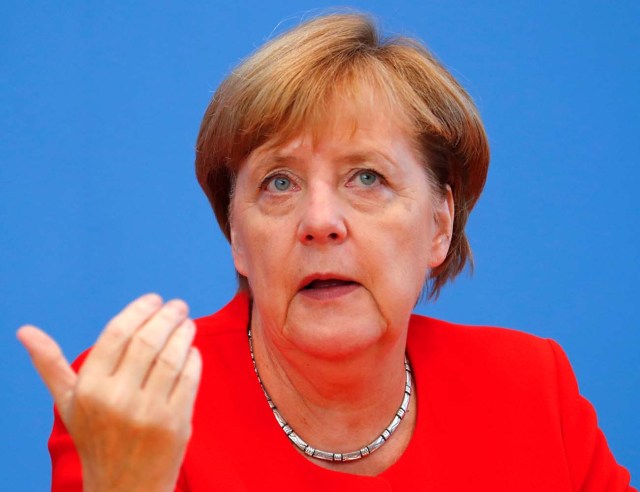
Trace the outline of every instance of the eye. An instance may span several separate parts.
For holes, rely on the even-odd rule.
[[[364,169],[357,172],[353,177],[351,181],[352,182],[352,186],[366,188],[371,188],[376,186],[380,184],[383,179],[380,174],[372,170],[368,169]]]
[[[268,191],[275,193],[284,192],[290,190],[293,185],[292,181],[287,175],[278,174],[278,175],[267,177],[262,184],[262,188]]]

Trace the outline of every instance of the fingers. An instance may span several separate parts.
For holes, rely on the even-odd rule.
[[[147,294],[133,301],[109,322],[95,344],[90,355],[84,363],[82,371],[99,376],[108,376],[112,374],[120,362],[132,337],[140,327],[162,308],[162,298],[156,294]]]
[[[197,348],[191,347],[184,365],[183,369],[171,394],[169,404],[176,408],[189,412],[183,417],[190,421],[202,373],[202,360],[199,352]]]
[[[163,305],[159,295],[147,295],[133,302],[109,323],[84,362],[78,376],[73,371],[54,340],[35,326],[23,326],[16,335],[28,351],[36,368],[53,396],[83,465],[83,476],[86,484],[106,484],[105,490],[116,481],[118,490],[133,490],[142,477],[149,490],[172,490],[191,431],[191,420],[202,368],[199,352],[191,346],[195,335],[195,323],[188,318],[188,308],[183,301],[173,300]]]
[[[199,354],[191,348],[195,333],[195,324],[188,317],[188,306],[181,300],[172,300],[163,305],[160,297],[155,294],[148,294],[134,301],[108,323],[80,370],[82,387],[90,392],[110,381],[111,387],[129,388],[124,392],[131,394],[137,390],[144,389],[146,394],[167,402],[173,393],[184,395],[180,397],[192,401],[199,381],[201,364]],[[54,340],[35,326],[23,326],[16,335],[28,351],[38,372],[44,381],[61,411],[65,401],[72,397],[78,382],[78,376],[64,357],[60,348]]]
[[[125,379],[128,384],[140,387],[147,378],[150,370],[155,363],[156,359],[166,346],[169,339],[179,326],[187,319],[188,307],[182,300],[173,300],[168,302],[159,310],[142,326],[137,330],[131,338],[123,358],[118,368],[116,377]],[[191,344],[192,336],[188,343]],[[170,359],[170,364],[174,359]],[[186,353],[187,348],[183,349]]]
[[[156,358],[153,366],[144,384],[144,389],[161,395],[167,400],[176,384],[179,376],[183,370],[187,361],[195,334],[195,323],[190,319],[186,319],[181,324],[172,334],[170,338],[162,350]]]
[[[20,328],[17,332],[17,337],[27,350],[37,371],[52,395],[61,412],[63,411],[77,381],[77,375],[70,366],[57,343],[43,331],[33,326],[27,325]]]

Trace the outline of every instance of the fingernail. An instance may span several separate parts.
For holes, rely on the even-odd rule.
[[[180,327],[188,333],[195,331],[195,323],[190,319],[186,319]]]
[[[188,311],[188,307],[185,302],[179,299],[173,299],[167,303],[167,307],[169,307],[179,314],[186,314]]]
[[[162,303],[162,299],[158,294],[152,293],[148,293],[150,294],[144,295],[142,300],[148,305],[151,307],[158,307],[163,304]]]

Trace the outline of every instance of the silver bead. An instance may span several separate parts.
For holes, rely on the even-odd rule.
[[[288,436],[291,441],[300,449],[304,451],[307,447],[308,446],[306,442],[299,437],[293,430]]]
[[[278,410],[274,407],[273,406],[272,409],[274,415],[277,421],[281,428],[284,428],[287,424],[286,420],[282,417]]]
[[[410,399],[410,395],[406,393],[405,392],[402,403],[400,408],[405,412],[407,411],[409,405]]]
[[[401,419],[396,415],[389,426],[388,425],[387,429],[391,435],[396,429],[401,422]]]
[[[309,456],[322,460],[342,462],[356,460],[368,455],[380,448],[397,428],[408,409],[410,399],[412,383],[411,368],[407,357],[405,355],[405,366],[406,378],[405,393],[401,405],[389,426],[374,440],[368,445],[356,451],[345,453],[333,453],[316,449],[307,444],[303,439],[299,437],[278,411],[267,392],[263,384],[259,374],[253,351],[253,344],[251,330],[248,330],[249,347],[255,373],[262,390],[271,409],[278,423],[288,437],[295,446]]]
[[[316,458],[328,461],[334,461],[334,454],[330,452],[327,452],[316,449],[313,454],[313,457]]]
[[[370,443],[367,447],[370,451],[372,453],[385,443],[386,439],[381,435],[377,439]]]
[[[349,453],[344,453],[342,456],[342,461],[351,461],[356,460],[362,458],[362,454],[359,450],[358,451],[354,451]]]

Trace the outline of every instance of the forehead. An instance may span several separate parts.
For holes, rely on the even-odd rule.
[[[398,138],[406,138],[413,145],[414,136],[408,116],[401,105],[383,89],[375,88],[370,85],[356,85],[332,92],[326,100],[305,112],[302,117],[293,117],[282,125],[272,137],[251,152],[250,156],[265,153],[275,156],[289,155],[304,143],[315,148],[329,143],[335,145],[342,143],[355,144],[364,135],[392,135]],[[353,149],[355,155],[365,149]]]
[[[245,171],[258,174],[277,168],[316,166],[321,163],[332,163],[337,165],[360,166],[365,163],[376,164],[389,171],[389,166],[396,167],[409,160],[419,161],[412,141],[393,117],[388,117],[383,111],[376,114],[346,114],[338,113],[319,126],[304,126],[299,133],[295,134],[289,139],[273,139],[250,154],[240,167],[241,174]]]

